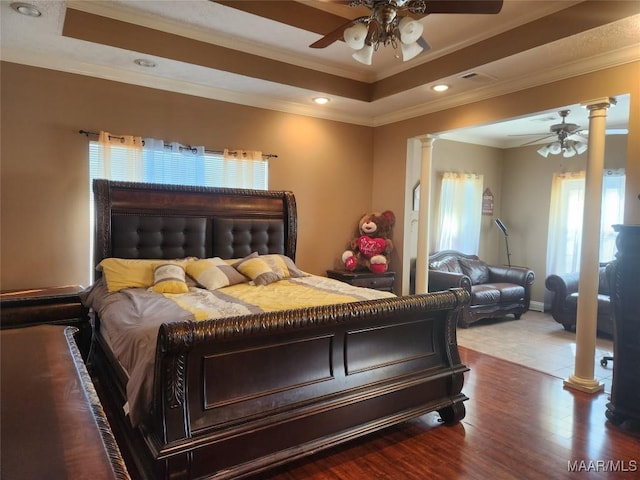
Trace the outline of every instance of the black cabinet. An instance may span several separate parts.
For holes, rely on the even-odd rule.
[[[614,314],[614,356],[611,398],[607,406],[606,416],[612,423],[633,431],[640,432],[640,364],[640,280],[640,225],[614,225],[618,235],[616,242],[618,252],[615,259],[606,270],[611,290],[611,298]]]
[[[396,273],[389,271],[379,274],[366,271],[362,271],[352,272],[344,270],[328,270],[327,273],[328,277],[356,286],[392,292]]]

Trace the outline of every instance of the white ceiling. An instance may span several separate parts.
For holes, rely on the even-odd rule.
[[[207,0],[98,0],[82,1],[36,0],[28,1],[42,11],[42,17],[33,18],[20,15],[10,8],[11,0],[0,0],[1,40],[0,56],[2,60],[271,109],[371,126],[386,124],[481,99],[640,59],[640,13],[516,53],[473,68],[478,77],[468,80],[461,78],[469,69],[372,101],[363,101],[332,95],[329,104],[317,107],[310,99],[326,92],[298,87],[68,37],[62,34],[66,7],[134,24],[364,82],[375,82],[458,51],[473,44],[583,2],[566,0],[506,0],[501,13],[494,15],[470,15],[432,14],[423,18],[424,34],[432,49],[409,62],[401,62],[390,48],[382,48],[374,54],[373,66],[362,65],[352,59],[349,47],[341,41],[323,49],[307,48],[322,35],[254,15]],[[527,142],[528,138],[513,138],[512,134],[547,132],[550,124],[560,122],[556,111],[545,111],[533,117],[466,132],[467,138],[477,138],[478,142],[505,147]],[[302,2],[350,19],[358,16],[349,6],[329,1]],[[610,109],[608,127],[625,127],[628,115],[628,98],[621,98],[617,107]],[[559,105],[558,109],[571,109],[570,121],[586,128],[588,124],[585,109],[575,105]],[[451,84],[451,89],[443,94],[434,93],[429,87],[440,82]],[[153,60],[157,66],[151,69],[140,67],[132,62],[138,58]]]

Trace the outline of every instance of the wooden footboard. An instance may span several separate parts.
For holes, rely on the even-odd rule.
[[[463,374],[467,369],[459,360],[455,330],[457,311],[470,299],[465,290],[455,289],[447,292],[270,313],[215,321],[163,325],[159,334],[154,384],[154,402],[149,419],[138,432],[128,429],[135,456],[143,475],[156,479],[241,478],[425,413],[438,410],[445,423],[455,423],[464,416]]]

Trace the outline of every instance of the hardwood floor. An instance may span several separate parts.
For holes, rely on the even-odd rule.
[[[640,479],[640,436],[625,432],[608,423],[605,416],[607,393],[594,396],[564,389],[561,379],[503,360],[460,347],[463,362],[471,369],[466,375],[463,391],[470,399],[465,403],[467,415],[459,424],[452,426],[439,425],[437,414],[429,414],[414,420],[255,477],[254,480],[356,480],[387,479],[391,480],[460,479],[496,480],[509,479]]]

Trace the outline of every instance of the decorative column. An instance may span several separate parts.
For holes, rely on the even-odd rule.
[[[420,182],[420,192],[419,207],[418,228],[417,251],[415,271],[415,294],[428,293],[428,264],[429,242],[430,192],[431,181],[432,147],[437,137],[429,135],[420,138],[422,145],[422,152]]]
[[[602,189],[604,165],[605,135],[607,110],[613,100],[609,98],[603,98],[584,103],[583,106],[589,109],[589,132],[585,190],[578,298],[576,328],[576,353],[574,374],[563,383],[567,387],[589,393],[597,393],[603,391],[604,385],[598,382],[594,377],[597,325],[597,303],[599,276],[599,259]]]

